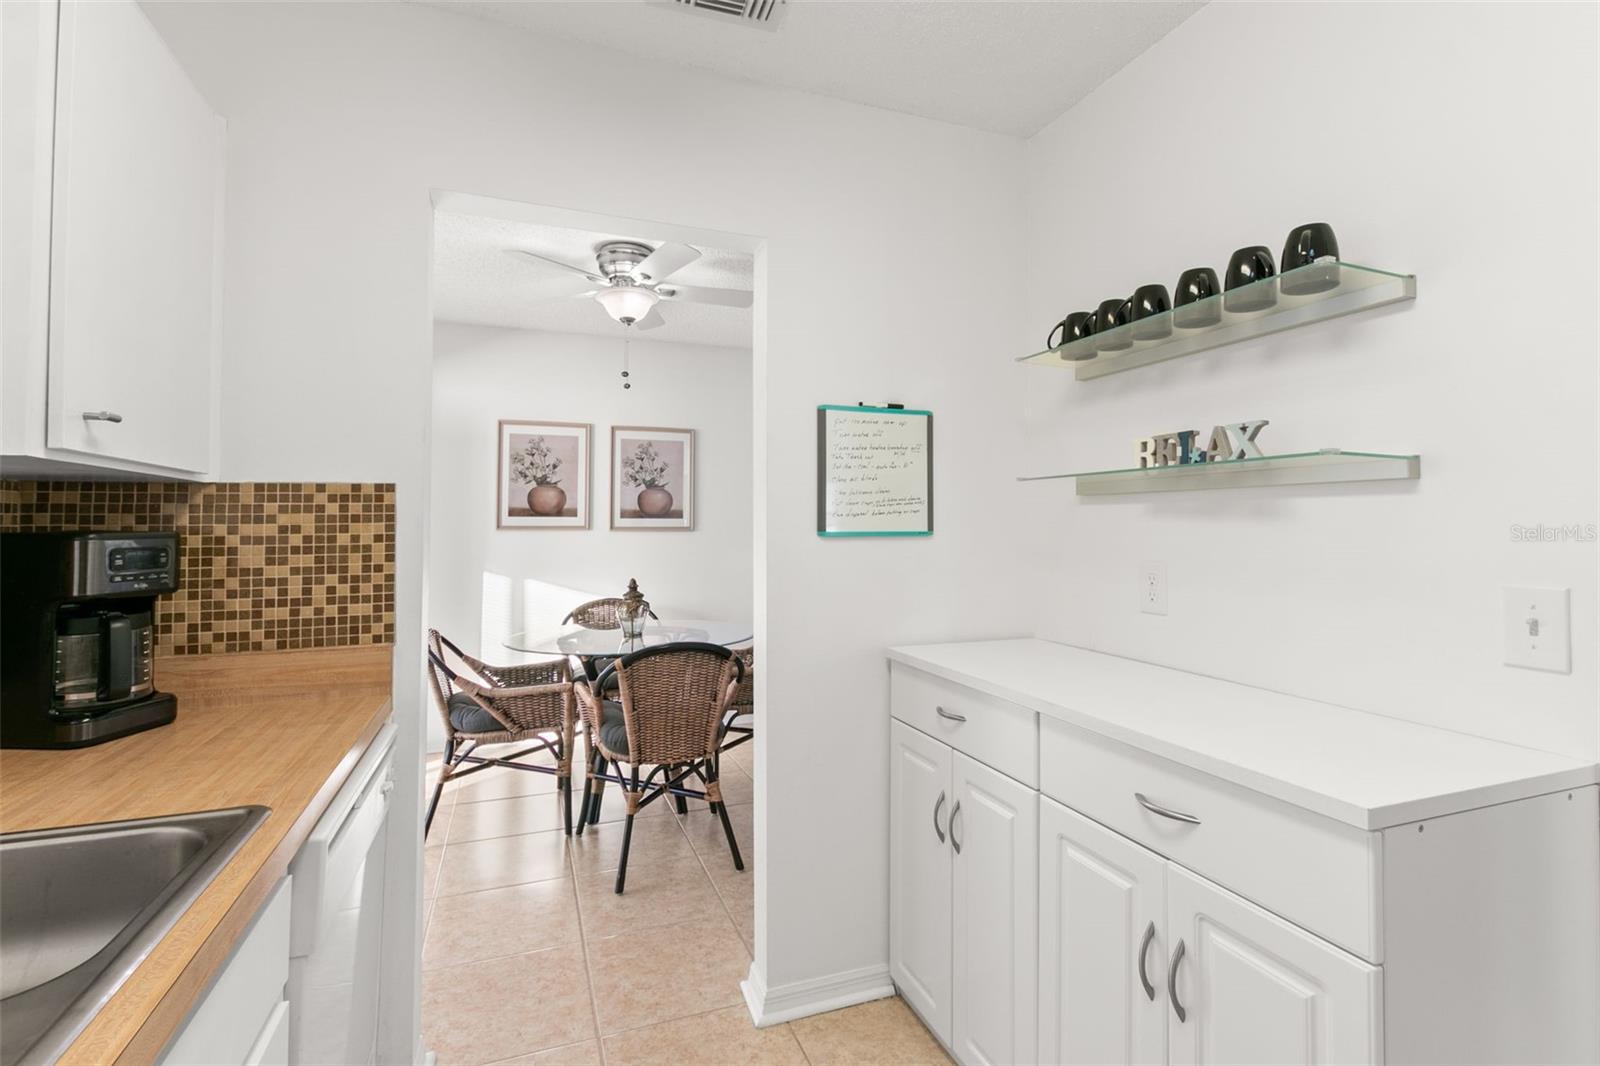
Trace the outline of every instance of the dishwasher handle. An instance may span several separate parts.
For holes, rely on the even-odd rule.
[[[324,927],[365,862],[368,852],[386,826],[396,726],[387,722],[363,754],[290,865],[292,902],[291,907],[290,957],[311,955]]]

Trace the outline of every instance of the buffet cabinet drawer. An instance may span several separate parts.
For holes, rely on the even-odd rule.
[[[891,716],[1030,787],[1038,788],[1038,716],[1031,710],[898,663],[891,663]]]
[[[1382,962],[1379,906],[1380,834],[1366,832],[1045,716],[1039,721],[1041,793],[1373,963]]]

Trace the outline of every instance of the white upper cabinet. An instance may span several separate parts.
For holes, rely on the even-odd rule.
[[[1049,799],[1041,797],[1039,866],[1039,1062],[1088,1066],[1163,1066],[1167,1057],[1165,895],[1165,862],[1161,857]]]
[[[1170,975],[1169,1061],[1175,1066],[1312,1066],[1316,1064],[1383,1062],[1380,970],[1173,864],[1168,866],[1168,934],[1173,942],[1167,963]]]
[[[26,99],[5,107],[8,181],[24,179],[27,194],[6,195],[6,225],[27,232],[32,252],[27,263],[7,258],[6,313],[42,325],[6,331],[5,383],[22,394],[7,399],[7,415],[21,411],[19,427],[6,430],[7,464],[25,474],[57,463],[133,472],[203,475],[216,470],[216,345],[225,128],[134,0],[65,0],[59,5],[5,5],[34,9],[27,56],[17,49],[30,90]],[[22,19],[7,15],[7,36]]]
[[[958,1061],[968,1066],[1035,1063],[1036,1059],[1037,1019],[1037,883],[1038,794],[1030,788],[958,752],[953,763],[955,806],[952,810],[949,834],[954,857],[953,932],[953,1027],[951,1043]]]
[[[897,721],[891,724],[890,957],[892,976],[901,993],[942,1041],[949,1044],[951,1029],[952,946],[951,937],[952,903],[951,850],[948,844],[948,824],[953,806],[951,775],[952,753],[949,747]]]

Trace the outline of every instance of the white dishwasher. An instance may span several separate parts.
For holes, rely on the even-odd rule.
[[[395,730],[394,723],[387,723],[367,749],[290,866],[291,879],[290,953],[288,982],[290,1063],[302,1066],[368,1066],[375,1058],[386,840]]]

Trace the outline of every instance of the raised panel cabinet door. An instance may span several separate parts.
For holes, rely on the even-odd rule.
[[[891,721],[890,812],[890,972],[901,994],[940,1040],[949,1043],[952,1017],[952,911],[951,850],[948,844],[948,822],[953,804],[951,777],[951,748],[897,721]]]
[[[1308,1064],[1374,1064],[1382,1062],[1381,970],[1175,864],[1169,864],[1167,878],[1170,995],[1168,1029],[1169,1060],[1173,1065],[1288,1066]]]
[[[134,0],[62,0],[58,36],[46,443],[53,447],[182,471],[205,472],[213,467],[214,333],[224,128]]]
[[[1040,797],[1039,872],[1039,1062],[1088,1066],[1163,1066],[1167,1058],[1167,1006],[1165,982],[1165,859],[1048,798]]]
[[[1038,868],[1038,795],[1034,790],[958,752],[953,763],[956,806],[952,811],[950,831],[954,876],[954,1012],[952,1048],[962,1066],[1034,1063],[1037,1055]]]

